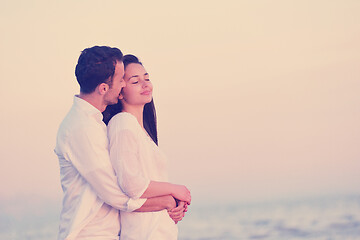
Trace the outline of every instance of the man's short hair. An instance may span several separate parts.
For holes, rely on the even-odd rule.
[[[80,92],[87,94],[92,93],[99,84],[103,83],[107,83],[111,86],[112,82],[112,78],[114,74],[117,61],[121,62],[123,57],[122,52],[118,48],[114,48],[106,46],[95,46],[93,47],[84,49],[81,54],[78,60],[75,70],[75,74],[78,82],[80,86]]]

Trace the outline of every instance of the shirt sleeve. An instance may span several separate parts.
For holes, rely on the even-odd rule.
[[[117,182],[117,179],[110,161],[107,143],[106,132],[104,133],[99,130],[98,131],[93,128],[83,129],[74,133],[72,133],[68,140],[68,156],[74,166],[85,180],[93,189],[96,194],[107,204],[119,210],[130,212],[140,208],[145,203],[146,199],[138,199],[135,201],[129,198],[120,188]]]
[[[143,167],[140,160],[139,142],[136,134],[132,130],[126,129],[121,129],[117,128],[115,123],[109,130],[108,134],[110,142],[110,159],[116,173],[118,180],[119,185],[124,192],[126,194],[133,199],[137,199],[141,197],[148,187],[151,180],[144,176],[143,171]]]

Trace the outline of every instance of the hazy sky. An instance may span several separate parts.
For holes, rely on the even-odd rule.
[[[154,84],[154,97],[158,113],[159,143],[169,158],[171,181],[188,185],[192,192],[194,201],[210,199],[243,200],[329,194],[360,193],[360,42],[360,0],[245,1],[230,0],[216,1],[110,1],[79,0],[73,1],[4,1],[0,2],[0,94],[2,110],[0,144],[0,198],[33,195],[51,199],[60,199],[62,195],[60,184],[58,161],[53,152],[57,128],[72,104],[73,96],[79,91],[74,74],[75,64],[82,49],[96,45],[118,46],[124,53],[133,53],[142,60]]]

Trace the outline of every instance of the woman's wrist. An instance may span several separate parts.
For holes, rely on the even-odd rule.
[[[168,185],[169,193],[173,198],[175,194],[176,189],[175,191],[175,185],[171,183],[167,183]]]

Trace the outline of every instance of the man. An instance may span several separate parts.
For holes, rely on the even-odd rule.
[[[120,92],[125,85],[123,78],[124,70],[121,51],[116,48],[94,46],[83,51],[79,57],[75,72],[77,80],[80,86],[80,94],[74,98],[73,106],[59,127],[55,151],[59,159],[61,183],[64,194],[59,229],[59,240],[85,239],[90,240],[98,239],[105,240],[114,240],[118,238],[120,228],[119,215],[119,210],[126,211],[157,211],[165,209],[173,209],[175,213],[172,217],[176,222],[183,217],[183,209],[175,208],[176,204],[173,197],[167,196],[157,198],[132,200],[122,192],[117,183],[117,179],[109,159],[107,133],[106,126],[102,120],[102,113],[108,105],[117,103]]]

